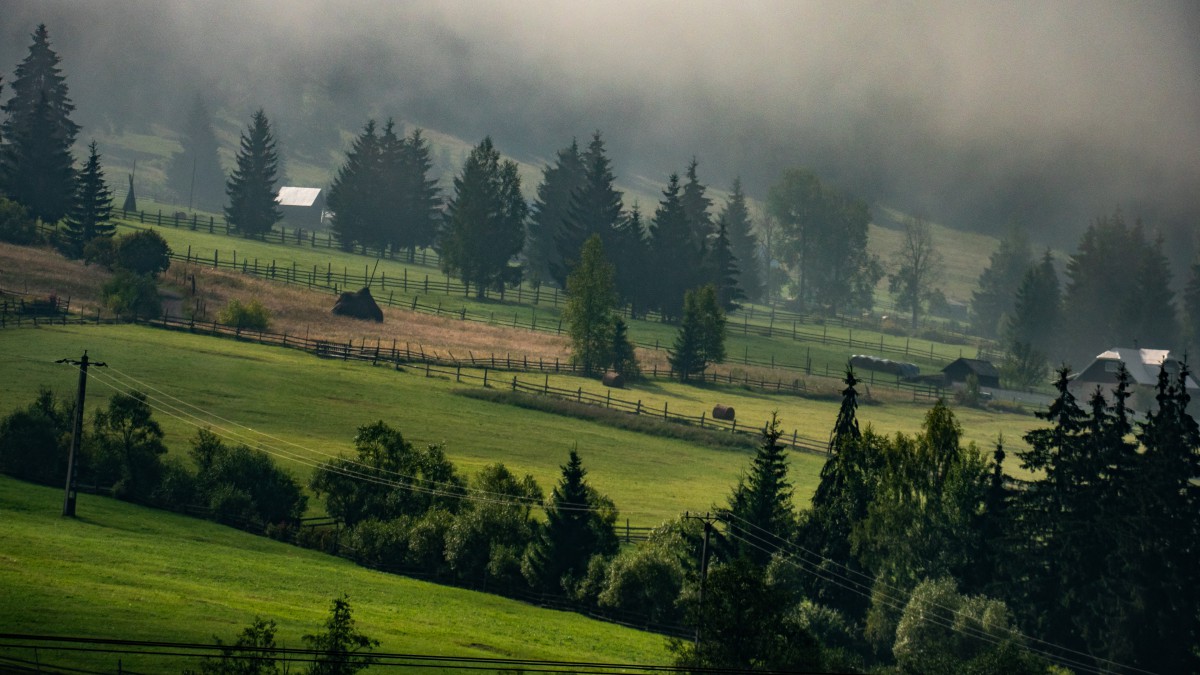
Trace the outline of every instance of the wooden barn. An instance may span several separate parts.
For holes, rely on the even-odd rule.
[[[1114,347],[1098,355],[1093,362],[1073,377],[1067,388],[1083,407],[1099,385],[1111,403],[1119,365],[1123,362],[1131,378],[1131,395],[1126,405],[1141,415],[1154,409],[1156,405],[1156,389],[1159,371],[1165,368],[1173,380],[1178,376],[1180,363],[1171,356],[1169,350]],[[1200,387],[1190,374],[1186,385],[1192,400],[1188,409],[1194,416],[1200,411]]]
[[[965,384],[968,378],[973,373],[976,377],[980,387],[999,389],[1000,385],[999,371],[991,362],[978,359],[958,358],[945,367],[942,371],[946,384],[950,386]]]

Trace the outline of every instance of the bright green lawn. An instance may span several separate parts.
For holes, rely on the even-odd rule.
[[[90,495],[80,495],[77,520],[60,517],[62,490],[39,487],[0,476],[0,632],[209,643],[215,634],[228,642],[257,615],[279,622],[278,641],[287,647],[302,647],[301,635],[319,630],[333,598],[348,594],[359,629],[381,641],[382,652],[661,664],[669,660],[662,637],[584,618],[576,614],[545,610],[495,596],[431,584],[367,570],[349,562],[210,523]],[[116,671],[116,656],[79,654],[66,657],[42,651],[41,663]],[[123,655],[123,668],[137,672],[178,672],[189,663]],[[28,652],[8,652],[12,657],[33,658]]]
[[[75,391],[76,370],[53,362],[61,357],[77,357],[85,350],[111,367],[94,369],[88,388],[88,411],[103,405],[112,394],[113,377],[124,378],[169,405],[183,406],[165,397],[173,396],[230,422],[190,409],[206,423],[241,435],[250,445],[281,453],[295,453],[302,461],[282,461],[302,477],[312,462],[350,451],[355,428],[380,418],[402,430],[409,440],[420,443],[444,442],[448,456],[469,473],[489,463],[502,462],[515,471],[532,473],[547,492],[556,482],[569,449],[577,445],[594,486],[611,497],[634,525],[654,525],[687,510],[706,510],[723,501],[752,456],[749,451],[713,449],[617,429],[605,425],[458,396],[455,389],[479,385],[457,384],[451,379],[425,378],[419,369],[397,373],[389,368],[315,358],[302,352],[129,325],[0,330],[0,412],[30,402],[40,385],[52,386],[62,396]],[[792,453],[792,475],[798,503],[806,503],[815,487],[823,457]],[[197,429],[190,420],[168,416],[169,409],[154,413],[165,427],[172,452],[183,453]],[[812,433],[825,435],[834,412]],[[679,396],[700,396],[685,389]]]

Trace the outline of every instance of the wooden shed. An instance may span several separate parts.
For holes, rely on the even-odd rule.
[[[995,388],[1000,388],[999,371],[991,362],[978,359],[958,358],[941,370],[947,385],[964,384],[972,373],[976,376],[980,387]]]

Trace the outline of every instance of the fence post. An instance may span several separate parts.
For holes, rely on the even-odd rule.
[[[488,385],[488,369],[485,367],[483,370],[483,386],[485,389]]]
[[[642,401],[639,399],[636,406],[635,413],[636,415],[640,415],[642,405]]]

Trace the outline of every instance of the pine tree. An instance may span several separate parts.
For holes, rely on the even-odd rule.
[[[1192,264],[1190,276],[1182,296],[1182,306],[1186,323],[1186,333],[1191,345],[1196,348],[1197,352],[1200,352],[1200,261]]]
[[[399,147],[401,152],[401,174],[394,187],[402,196],[397,233],[392,237],[392,247],[400,249],[407,249],[409,262],[414,262],[416,248],[432,246],[435,241],[442,200],[436,178],[430,178],[433,168],[430,144],[424,137],[420,128],[413,130]]]
[[[653,301],[652,296],[652,275],[649,244],[646,239],[639,206],[635,203],[630,211],[622,216],[614,232],[615,250],[611,252],[614,266],[618,303],[629,307],[631,317],[636,318],[642,315]]]
[[[503,290],[504,286],[519,283],[521,268],[509,265],[520,252],[524,243],[527,206],[520,192],[520,182],[515,161],[502,161],[489,136],[471,151],[459,175],[454,180],[455,197],[449,201],[440,242],[443,267],[448,274],[457,274],[468,287],[474,285],[477,298],[483,298],[487,289]]]
[[[612,320],[615,303],[615,291],[612,266],[605,259],[603,245],[599,236],[594,234],[585,243],[579,257],[579,262],[567,279],[567,300],[563,310],[563,318],[567,324],[574,358],[585,374],[592,375],[608,366],[613,360]]]
[[[539,282],[553,280],[564,286],[569,265],[564,263],[558,247],[559,237],[565,237],[564,230],[572,195],[583,185],[584,167],[577,142],[573,140],[570,146],[558,151],[555,164],[543,168],[542,180],[537,187],[537,196],[532,206],[526,246],[526,253],[531,278]],[[577,255],[579,249],[567,252]]]
[[[70,151],[80,127],[69,118],[75,107],[70,100],[66,83],[59,67],[60,57],[51,49],[46,26],[42,24],[35,30],[28,55],[16,68],[15,77],[9,85],[13,96],[0,108],[8,117],[0,127],[0,134],[6,142],[0,146],[0,187],[10,198],[26,207],[30,216],[48,223],[55,223],[68,213],[74,189],[73,158]]]
[[[656,212],[650,235],[650,252],[656,262],[657,282],[654,286],[654,305],[667,320],[681,317],[685,290],[695,287],[700,271],[700,250],[694,241],[688,220],[681,201],[678,175],[672,174]]]
[[[709,363],[721,363],[725,357],[725,316],[716,300],[716,290],[711,285],[685,292],[683,318],[672,349],[668,351],[668,360],[673,370],[682,382],[687,382],[692,376],[702,374]]]
[[[225,210],[225,219],[245,237],[261,236],[282,219],[282,213],[278,205],[276,184],[279,168],[279,158],[269,122],[263,110],[259,108],[253,115],[248,130],[241,135],[240,148],[236,158],[236,167],[226,183],[226,193],[228,200]]]
[[[611,555],[620,547],[614,526],[617,513],[610,499],[596,492],[586,481],[586,471],[576,450],[572,448],[566,465],[561,466],[561,479],[553,490],[546,508],[546,522],[539,538],[530,548],[523,566],[525,574],[535,587],[554,592],[573,591],[577,581],[582,578],[593,555]]]
[[[375,121],[369,120],[361,133],[354,141],[344,163],[339,169],[329,189],[326,201],[327,206],[333,214],[331,228],[343,250],[351,250],[357,245],[380,245],[383,236],[381,220],[383,215],[381,201],[383,193],[381,147]]]
[[[178,199],[187,201],[189,207],[194,206],[206,210],[216,210],[222,204],[224,196],[225,176],[220,164],[218,152],[219,146],[214,132],[212,118],[203,98],[197,92],[183,127],[180,140],[182,151],[174,155],[167,170],[167,183]]]
[[[760,445],[752,462],[749,475],[738,483],[729,499],[729,526],[739,540],[759,543],[758,547],[744,544],[740,548],[740,554],[763,566],[770,559],[771,551],[793,540],[796,523],[793,501],[793,491],[787,475],[786,451],[779,442],[782,432],[777,415],[773,413],[770,420],[762,429]]]
[[[597,130],[581,158],[583,173],[581,184],[572,192],[563,226],[556,240],[560,262],[553,272],[557,275],[572,268],[585,240],[594,234],[599,235],[606,250],[613,256],[619,255],[619,247],[622,242],[617,241],[615,229],[622,218],[622,194],[614,188],[615,178],[600,134]]]
[[[613,320],[611,353],[612,357],[612,370],[628,378],[635,378],[640,376],[640,368],[636,356],[635,348],[628,336],[628,328],[621,316],[614,316]]]
[[[687,180],[682,189],[681,200],[685,216],[691,232],[694,246],[699,250],[704,250],[712,233],[712,226],[710,212],[712,201],[705,195],[706,187],[699,182],[697,173],[698,161],[694,156],[687,168],[685,175]]]
[[[89,157],[85,165],[78,175],[76,189],[71,210],[66,222],[66,238],[69,252],[76,256],[81,255],[86,244],[99,237],[111,237],[115,229],[110,219],[112,208],[112,192],[105,182],[95,141],[89,145]]]
[[[706,266],[707,281],[715,287],[719,304],[728,312],[738,308],[738,301],[746,297],[738,284],[739,264],[733,254],[725,222],[721,219],[718,223],[716,236],[712,240],[707,252]]]
[[[842,401],[831,434],[828,450],[828,454],[835,454],[844,443],[858,441],[862,436],[857,418],[857,392],[854,386],[859,382],[854,374],[852,366],[848,364],[843,381],[846,386],[842,391]]]
[[[732,254],[737,263],[737,285],[748,300],[759,300],[763,291],[763,285],[759,262],[758,245],[753,229],[740,179],[735,179],[731,191],[730,197],[717,217],[718,227],[723,226],[726,230]]]
[[[988,265],[978,278],[978,289],[972,292],[971,312],[973,329],[980,335],[986,337],[997,337],[1005,324],[1005,317],[1012,315],[1014,300],[1025,274],[1032,262],[1032,255],[1027,234],[1023,228],[1013,227],[1000,242],[998,249],[991,254]]]

